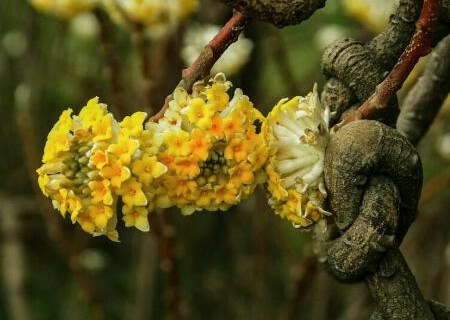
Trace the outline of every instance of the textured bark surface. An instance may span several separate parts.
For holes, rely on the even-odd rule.
[[[371,319],[434,319],[433,313],[420,291],[412,274],[398,249],[403,238],[415,217],[422,181],[422,169],[420,159],[414,147],[397,131],[376,121],[364,120],[349,123],[333,135],[327,148],[325,159],[325,180],[329,194],[329,205],[341,234],[326,244],[327,255],[326,266],[332,275],[343,281],[365,280],[370,292],[377,304],[377,310]]]
[[[335,221],[341,230],[346,230],[355,220],[359,213],[360,206],[368,178],[375,175],[381,175],[389,177],[395,184],[399,190],[401,199],[398,235],[401,240],[415,217],[417,204],[422,183],[422,169],[420,159],[415,148],[401,135],[395,130],[375,121],[355,121],[341,128],[332,138],[328,145],[325,157],[325,166],[324,171],[326,185],[330,192],[328,197],[332,211],[336,213]]]
[[[221,0],[226,4],[248,16],[258,20],[271,23],[278,27],[283,27],[289,25],[295,25],[307,19],[317,10],[324,7],[326,0],[280,0],[276,1],[270,0]]]
[[[370,50],[375,53],[376,58],[384,68],[384,71],[389,71],[397,61],[399,57],[408,43],[415,30],[415,23],[420,13],[422,7],[423,1],[400,0],[396,13],[392,16],[388,25],[385,30],[373,39],[367,44]]]
[[[447,35],[438,45],[433,52],[429,62],[424,73],[411,90],[404,100],[401,112],[397,122],[397,127],[415,146],[425,134],[430,126],[444,101],[450,91],[450,35]]]
[[[358,45],[356,41],[347,40],[351,46],[344,46],[342,41],[331,45],[325,52],[322,58],[324,74],[328,81],[323,89],[321,97],[324,105],[334,112],[332,122],[336,123],[343,113],[355,103],[362,103],[374,92],[377,85],[386,75],[388,71],[392,68],[407,45],[415,29],[415,22],[420,13],[423,2],[422,0],[401,0],[385,31],[376,37],[362,48],[362,44]],[[389,110],[381,113],[375,118],[391,126],[395,126],[395,120],[399,114],[395,104]],[[346,70],[358,79],[362,79],[364,87],[354,80],[342,79],[335,71]],[[331,51],[332,46],[336,49],[343,47],[340,53]],[[346,76],[346,72],[339,72]],[[338,106],[333,103],[339,101]],[[358,87],[363,87],[358,91]],[[360,69],[361,65],[365,68]],[[349,83],[353,84],[352,88]]]
[[[368,274],[365,280],[370,292],[378,307],[377,313],[384,319],[415,319],[430,320],[435,319],[428,304],[423,297],[417,285],[414,277],[399,250],[393,249],[388,251],[381,261],[376,271]]]

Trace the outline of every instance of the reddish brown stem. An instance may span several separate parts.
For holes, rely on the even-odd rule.
[[[233,15],[225,25],[204,48],[204,49],[193,63],[187,68],[182,70],[182,79],[179,85],[190,92],[194,83],[200,79],[208,76],[212,67],[225,51],[232,43],[236,42],[240,34],[249,23],[252,20],[241,13],[234,10]],[[166,99],[165,104],[157,114],[150,119],[153,121],[158,121],[163,115],[168,106],[168,103],[172,98],[170,94]]]
[[[420,16],[416,23],[416,30],[410,42],[394,67],[388,75],[376,88],[374,93],[354,112],[346,116],[342,122],[334,126],[335,131],[344,125],[352,121],[360,119],[370,119],[381,110],[388,108],[388,103],[391,98],[402,86],[404,82],[420,58],[426,55],[430,52],[430,44],[433,31],[438,19],[438,15],[440,8],[440,0],[425,0],[422,9]]]

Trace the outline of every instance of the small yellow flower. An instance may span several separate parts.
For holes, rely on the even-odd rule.
[[[111,184],[109,180],[104,179],[102,180],[97,180],[89,182],[89,187],[92,191],[92,202],[97,203],[102,203],[106,205],[112,205],[113,201],[113,198],[110,187]]]
[[[198,97],[191,100],[186,114],[189,121],[193,124],[202,129],[205,129],[211,125],[211,118],[214,114],[214,110],[208,107],[203,99]]]
[[[54,126],[48,135],[47,142],[44,149],[44,153],[42,161],[45,163],[58,156],[58,153],[68,151],[70,147],[70,141],[71,135],[69,131],[72,125],[72,118],[71,120],[72,109],[69,108],[62,113],[58,121]]]
[[[133,115],[125,117],[120,124],[120,127],[123,133],[129,135],[127,136],[137,137],[141,135],[144,129],[143,128],[143,124],[146,118],[147,118],[147,114],[144,112],[135,112]]]
[[[229,137],[238,132],[241,132],[242,130],[241,116],[237,113],[233,113],[229,115],[223,120],[223,123],[224,133],[226,137]]]
[[[139,147],[139,141],[135,139],[131,139],[124,136],[120,136],[117,143],[111,144],[108,148],[108,152],[118,158],[122,164],[127,165],[130,163],[132,157],[135,153]]]
[[[207,132],[211,135],[219,140],[223,138],[224,136],[224,131],[222,118],[218,115],[214,115],[212,118],[210,127],[208,128]]]
[[[93,166],[94,166],[98,169],[102,169],[103,167],[109,163],[109,157],[107,152],[104,151],[106,150],[100,149],[96,149],[93,154],[90,158],[89,163]]]
[[[91,129],[93,125],[97,123],[104,117],[106,109],[106,105],[99,103],[99,99],[100,98],[96,97],[89,100],[86,106],[81,109],[78,117],[81,121],[81,127],[87,130]]]
[[[254,180],[255,176],[254,178],[253,168],[251,164],[247,162],[240,162],[237,167],[230,169],[231,179],[231,183],[235,185],[247,184],[251,184]]]
[[[123,214],[123,218],[122,218],[125,223],[125,227],[135,227],[141,231],[146,232],[150,230],[148,219],[148,210],[144,207],[138,207],[134,206],[124,205],[122,209]]]
[[[206,95],[208,103],[208,107],[213,110],[219,112],[223,111],[228,104],[229,102],[229,96],[226,92],[227,88],[226,84],[222,82],[215,82],[208,88],[206,88]]]
[[[108,222],[113,216],[114,215],[113,210],[110,206],[106,206],[101,204],[93,204],[88,207],[88,214],[95,226],[97,230],[105,230],[107,226]]]
[[[208,157],[210,149],[212,146],[212,142],[211,144],[210,140],[203,131],[198,129],[194,129],[191,134],[191,139],[190,143],[191,145],[192,155],[196,158],[202,161],[206,160]]]
[[[246,160],[252,148],[252,146],[249,141],[243,139],[238,137],[232,139],[231,140],[227,146],[224,154],[226,159],[231,160],[229,159],[233,159],[237,162],[241,162]]]
[[[110,180],[113,187],[120,188],[123,182],[130,178],[131,174],[130,169],[122,164],[119,160],[115,160],[107,166],[103,167],[100,171],[100,174],[102,177]]]
[[[162,163],[157,161],[157,156],[150,156],[146,154],[140,159],[135,161],[132,166],[132,171],[134,175],[138,177],[139,181],[146,185],[150,184],[154,179],[159,177],[167,171],[167,167]]]
[[[95,136],[92,140],[97,141],[106,140],[111,138],[113,133],[113,118],[112,114],[105,114],[99,121],[94,123],[92,126],[92,131]]]
[[[167,146],[167,153],[177,157],[181,156],[181,157],[189,155],[191,153],[191,149],[189,141],[190,140],[190,136],[188,132],[180,130],[176,131],[169,131],[164,135],[164,139]]]
[[[125,204],[131,206],[146,206],[148,203],[147,199],[142,189],[142,183],[137,182],[134,178],[124,182],[122,186],[118,192],[118,194],[122,195],[122,199]]]
[[[186,157],[184,158],[178,158],[175,160],[174,167],[175,173],[179,175],[185,176],[189,178],[193,178],[197,176],[200,172],[200,169],[198,165],[197,161],[190,157]]]

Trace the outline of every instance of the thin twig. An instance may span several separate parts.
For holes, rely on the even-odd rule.
[[[352,121],[359,119],[368,119],[381,110],[388,108],[388,103],[391,98],[402,86],[404,82],[420,58],[426,55],[430,52],[430,47],[431,37],[435,26],[438,20],[438,16],[440,8],[440,0],[425,0],[422,9],[420,16],[416,24],[416,30],[409,44],[400,57],[397,63],[385,79],[376,87],[375,91],[371,97],[353,113],[346,116],[342,122],[334,126],[335,131],[344,125]]]
[[[204,48],[203,50],[194,62],[187,68],[182,71],[182,79],[179,85],[190,92],[194,83],[200,79],[208,76],[212,67],[230,45],[237,41],[240,34],[250,22],[252,20],[241,13],[234,10],[233,15],[225,25]],[[166,99],[164,105],[158,113],[150,119],[153,121],[158,121],[164,114],[172,97],[169,95]]]

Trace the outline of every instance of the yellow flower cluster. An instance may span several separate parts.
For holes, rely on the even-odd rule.
[[[181,87],[175,89],[172,99],[159,122],[144,122],[147,116],[144,112],[137,112],[117,122],[104,104],[99,103],[98,98],[91,99],[78,115],[72,115],[72,109],[65,110],[48,135],[41,166],[37,171],[39,185],[45,196],[50,197],[54,206],[64,217],[68,212],[73,223],[78,223],[84,231],[94,235],[106,235],[113,241],[118,241],[116,208],[118,203],[122,204],[122,219],[127,227],[133,226],[142,231],[149,231],[148,213],[155,208],[165,208],[177,205],[185,215],[201,210],[215,211],[226,210],[252,194],[257,184],[266,182],[270,197],[269,202],[275,212],[300,227],[307,227],[329,213],[321,208],[326,194],[322,175],[325,148],[328,140],[328,110],[321,108],[316,89],[305,97],[281,100],[265,120],[240,89],[236,89],[232,98],[227,92],[232,85],[221,72],[207,83],[201,81],[194,84],[191,95]],[[262,122],[262,133],[257,130],[257,122]]]
[[[118,235],[116,228],[117,219],[116,208],[118,197],[122,196],[123,208],[123,219],[126,226],[133,226],[145,232],[149,229],[147,214],[153,208],[151,200],[158,192],[153,184],[154,179],[163,174],[167,169],[162,163],[158,162],[154,154],[158,148],[158,138],[149,130],[144,130],[143,123],[147,115],[142,112],[138,112],[118,123],[107,110],[105,105],[98,102],[98,97],[90,100],[77,116],[72,116],[72,109],[65,110],[50,132],[44,149],[43,164],[37,171],[39,185],[44,194],[52,199],[53,205],[64,217],[68,212],[73,223],[78,222],[83,230],[93,235],[107,235],[111,240],[118,241]]]
[[[203,82],[195,83],[192,94],[188,94],[183,88],[177,88],[174,92],[174,97],[165,113],[163,118],[159,120],[158,125],[162,133],[163,141],[161,150],[158,156],[160,162],[164,163],[168,169],[167,173],[160,178],[171,202],[181,208],[183,214],[190,214],[197,210],[226,210],[251,194],[257,183],[263,180],[262,168],[266,161],[268,150],[261,135],[257,133],[255,122],[264,119],[240,89],[235,90],[234,96],[231,100],[227,92],[231,85],[220,72],[206,86]]]
[[[269,204],[280,217],[290,220],[297,227],[308,227],[328,214],[322,207],[326,193],[323,180],[323,165],[325,148],[328,140],[328,127],[329,111],[321,106],[317,92],[317,85],[312,92],[305,97],[296,97],[290,100],[286,99],[281,100],[269,114],[262,128],[262,132],[269,149],[269,157],[265,169],[268,177],[267,188],[270,194]]]
[[[114,21],[121,25],[127,25],[131,22],[134,24],[138,24],[151,28],[158,33],[163,33],[177,25],[179,21],[185,20],[187,18],[198,8],[198,0],[111,0],[102,0],[104,7]]]
[[[68,19],[72,18],[80,13],[92,10],[95,5],[96,0],[29,0],[32,6],[39,11],[59,17],[59,18]]]

